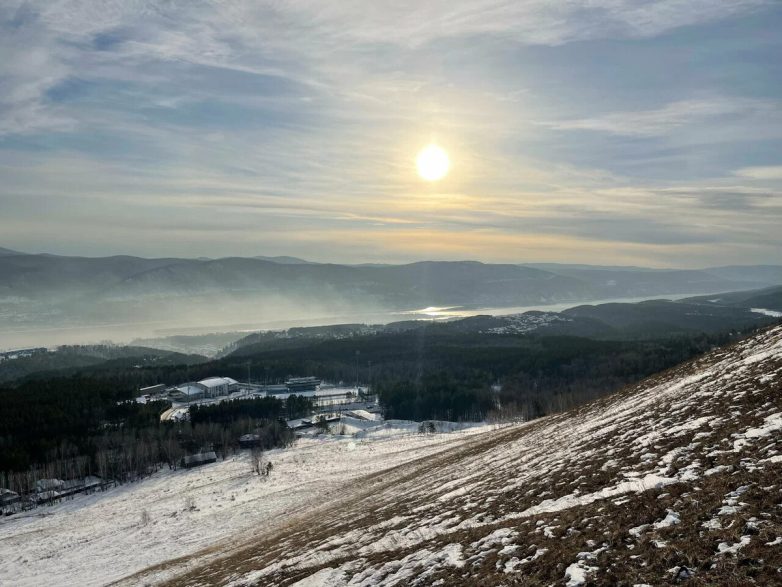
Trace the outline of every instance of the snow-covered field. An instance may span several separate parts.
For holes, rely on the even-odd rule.
[[[491,429],[487,426],[476,426],[446,434],[417,435],[417,423],[392,422],[381,425],[375,434],[365,430],[360,438],[302,438],[291,448],[266,452],[275,467],[269,479],[253,475],[247,453],[193,470],[162,471],[141,482],[120,487],[7,518],[0,518],[0,585],[104,585],[174,558],[195,555],[200,563],[208,559],[211,547],[219,544],[221,550],[230,548],[231,543],[243,542],[318,505],[341,496],[362,477],[459,445],[468,439]],[[144,578],[144,582],[166,578],[167,570],[161,567]],[[377,427],[377,421],[365,423]]]

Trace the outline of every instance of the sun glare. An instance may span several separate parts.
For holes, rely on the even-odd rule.
[[[420,176],[427,181],[436,181],[441,179],[449,172],[450,162],[447,152],[435,144],[430,144],[419,152],[416,159],[417,170]]]

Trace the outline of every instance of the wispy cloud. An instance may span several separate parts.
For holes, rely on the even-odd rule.
[[[723,97],[695,100],[685,100],[673,102],[657,109],[634,111],[616,112],[594,117],[543,123],[553,129],[595,131],[628,136],[662,136],[677,128],[708,122],[714,124],[719,124],[721,118],[737,116],[767,116],[771,113],[780,112],[780,104],[776,101],[741,98],[727,98]]]
[[[70,77],[133,81],[154,78],[154,64],[177,62],[252,74],[294,79],[317,90],[383,98],[382,88],[371,82],[371,70],[380,68],[385,77],[400,63],[400,53],[382,48],[388,44],[408,49],[445,38],[497,35],[525,44],[557,45],[577,40],[652,36],[683,26],[712,22],[756,9],[768,2],[761,0],[726,2],[719,0],[665,0],[653,3],[625,0],[555,3],[542,0],[508,1],[485,0],[471,1],[398,2],[389,0],[367,4],[353,0],[327,3],[310,0],[296,0],[282,3],[242,1],[172,4],[143,0],[132,2],[117,0],[98,3],[81,0],[53,2],[10,2],[0,8],[3,33],[0,48],[4,56],[0,74],[4,80],[5,133],[15,133],[46,128],[70,128],[73,122],[45,98],[48,91]],[[378,91],[368,93],[373,84]]]
[[[746,178],[760,180],[782,180],[782,165],[770,166],[753,166],[741,168],[735,171],[735,175]]]

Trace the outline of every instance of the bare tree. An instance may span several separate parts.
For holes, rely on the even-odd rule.
[[[252,471],[259,475],[266,475],[266,468],[264,460],[264,451],[259,447],[257,446],[252,448],[251,455],[251,461]]]

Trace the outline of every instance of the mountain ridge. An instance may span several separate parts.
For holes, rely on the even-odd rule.
[[[687,295],[755,289],[781,284],[773,267],[745,268],[730,275],[741,277],[744,281],[715,276],[706,270],[653,270],[625,268],[612,269],[563,266],[555,271],[520,264],[491,264],[474,261],[423,261],[399,265],[348,265],[233,257],[215,259],[143,258],[125,255],[98,258],[16,254],[0,256],[0,328],[11,330],[125,323],[129,324],[156,323],[168,329],[196,324],[225,325],[268,323],[295,317],[296,322],[320,321],[331,315],[354,316],[373,316],[391,312],[408,312],[427,307],[499,308],[673,295]],[[153,333],[139,328],[133,336],[148,336]]]
[[[221,287],[228,291],[245,283],[258,286],[258,278],[275,287],[285,285],[286,281],[319,280],[337,289],[347,278],[346,289],[362,287],[370,293],[373,283],[394,292],[402,283],[408,291],[396,291],[391,297],[405,293],[415,301],[414,291],[429,288],[432,303],[458,302],[462,304],[481,303],[481,296],[473,290],[499,283],[513,283],[524,287],[525,291],[503,296],[494,291],[488,301],[508,300],[540,302],[544,299],[580,299],[585,296],[606,297],[629,297],[637,295],[696,293],[750,289],[782,283],[782,266],[749,266],[729,269],[744,281],[711,275],[717,269],[683,270],[548,264],[494,264],[475,261],[423,261],[394,265],[316,263],[288,257],[224,257],[215,259],[147,258],[124,255],[101,257],[77,257],[42,254],[29,255],[0,248],[0,287],[0,291],[6,295],[45,297],[54,289],[67,292],[86,284],[100,289],[99,293],[111,288],[135,287],[142,280],[146,287],[164,288],[181,286],[181,282],[168,284],[172,271],[196,286],[202,280],[220,280]],[[448,295],[455,285],[469,289]],[[535,285],[545,281],[545,288]]]

